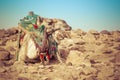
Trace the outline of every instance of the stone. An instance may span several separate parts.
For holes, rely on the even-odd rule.
[[[14,48],[11,46],[7,47],[7,50],[10,51],[16,51],[15,48]]]
[[[111,54],[113,51],[109,49],[107,49],[103,51],[103,54]]]
[[[76,50],[71,50],[67,58],[66,63],[70,63],[69,62],[73,64],[73,65],[76,64],[80,64],[81,60],[80,59],[81,52],[80,52]]]
[[[116,38],[115,41],[116,42],[120,42],[120,38]]]
[[[116,63],[120,63],[120,53],[119,53],[115,55],[115,61]]]
[[[10,52],[6,51],[0,51],[0,60],[9,60],[10,58]]]
[[[11,35],[9,38],[9,40],[16,41],[17,39],[17,35]]]
[[[98,34],[100,33],[95,30],[89,30],[88,33],[95,35],[100,35]]]
[[[72,46],[68,49],[71,50],[76,50],[81,52],[85,52],[86,51],[84,46],[81,46],[81,47],[77,45],[73,45],[75,46]]]
[[[4,38],[5,30],[4,29],[0,29],[0,38]]]
[[[110,32],[106,30],[103,30],[99,33],[104,34],[111,35],[111,33]]]
[[[84,79],[85,80],[97,80],[95,76],[91,76]]]
[[[95,35],[88,33],[84,36],[83,35],[83,40],[86,42],[95,42],[96,40],[96,39]]]
[[[120,45],[119,45],[115,47],[114,48],[114,49],[119,50],[120,50]]]
[[[4,62],[0,60],[0,67],[6,66],[5,65],[5,63]]]
[[[5,49],[1,47],[0,46],[0,51],[5,51]]]
[[[94,60],[94,59],[90,59],[90,63],[93,64],[100,63]]]
[[[24,77],[18,77],[18,80],[30,80],[28,78]]]
[[[74,44],[80,45],[84,45],[85,43],[86,42],[82,39],[76,38],[71,39],[73,40]]]
[[[22,61],[16,61],[12,66],[12,68],[11,66],[12,71],[18,71],[16,72],[21,73],[23,70],[25,68],[20,66],[25,66],[25,63]]]
[[[97,70],[94,68],[88,67],[86,66],[83,70],[83,74],[86,75],[96,74]]]
[[[69,53],[69,51],[65,49],[61,48],[60,47],[59,52],[61,57],[65,59],[66,59]]]
[[[70,66],[72,66],[72,64],[73,63],[69,62],[65,65]]]
[[[4,68],[0,67],[0,73],[2,73],[6,71]]]
[[[9,28],[11,29],[7,29],[6,32],[8,34],[13,35],[19,32],[18,31],[18,30],[14,28]]]
[[[2,40],[1,46],[5,46],[7,41],[6,37],[5,39]]]

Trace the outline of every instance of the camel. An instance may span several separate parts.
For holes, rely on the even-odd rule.
[[[41,55],[39,54],[43,48],[42,47],[42,46],[38,46],[40,47],[36,46],[36,43],[33,36],[34,33],[32,32],[28,32],[28,31],[23,29],[23,28],[20,27],[20,29],[24,31],[25,33],[25,35],[22,41],[23,41],[23,42],[19,50],[18,56],[19,54],[18,59],[18,61],[23,61],[24,62],[28,59],[34,60],[35,59],[36,59]],[[59,55],[59,51],[58,50],[56,54],[50,54],[50,58],[53,56],[55,56],[61,64],[62,62],[62,61]],[[45,44],[49,41],[48,40],[46,36],[44,37],[45,39],[43,42],[43,44],[47,45]],[[52,39],[54,40],[53,36]],[[44,46],[45,48],[46,46]],[[48,47],[48,44],[47,46]]]

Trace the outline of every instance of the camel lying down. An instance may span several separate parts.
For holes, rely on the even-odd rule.
[[[24,61],[24,62],[29,59],[33,60],[38,58],[39,56],[40,49],[37,48],[35,43],[31,35],[30,34],[26,34],[24,37],[23,42],[20,49],[18,55],[19,53],[18,60],[19,61]],[[52,56],[56,57],[62,64],[62,62],[58,53],[58,52],[55,54],[50,54],[50,59]]]

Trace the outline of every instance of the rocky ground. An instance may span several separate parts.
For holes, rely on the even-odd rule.
[[[18,30],[15,28],[5,30],[3,29],[0,30],[0,80],[120,80],[120,31],[111,31],[111,32],[104,30],[100,32],[94,31],[96,30],[91,30],[87,32],[85,32],[79,29],[76,30],[66,31],[62,33],[59,38],[59,43],[58,47],[62,58],[62,61],[65,63],[60,63],[56,60],[51,60],[50,64],[45,66],[41,65],[39,62],[35,63],[31,63],[15,62],[15,55],[17,44],[17,42]]]

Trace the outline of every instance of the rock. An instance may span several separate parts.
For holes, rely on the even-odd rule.
[[[10,35],[11,34],[5,33],[4,37],[9,37]]]
[[[103,43],[100,42],[96,42],[96,45],[99,46]]]
[[[42,80],[49,80],[51,79],[47,77],[43,77]]]
[[[119,50],[120,50],[120,45],[119,45],[115,47],[114,48],[114,49]]]
[[[7,51],[0,51],[0,60],[9,60],[10,58],[10,53]]]
[[[52,80],[64,80],[60,77],[56,77]]]
[[[72,66],[72,64],[73,63],[69,62],[65,65],[70,66]]]
[[[120,76],[117,76],[113,79],[116,80],[120,80]]]
[[[85,80],[97,80],[95,76],[91,76],[84,79]]]
[[[64,38],[66,39],[62,40],[59,46],[68,47],[74,44],[74,41],[72,39],[68,39]]]
[[[5,49],[1,47],[0,46],[0,51],[5,51]]]
[[[75,42],[75,44],[82,45],[84,45],[86,43],[83,41],[79,42]]]
[[[25,66],[25,63],[22,61],[17,61],[12,65],[11,70],[14,71],[18,71],[16,72],[21,73],[23,71],[24,67],[23,66]],[[22,66],[22,67],[21,67],[21,66]]]
[[[89,30],[88,33],[95,35],[99,35],[99,32],[98,32],[94,30]]]
[[[18,30],[14,28],[11,28],[6,30],[6,34],[14,35],[14,34],[18,33]]]
[[[76,38],[71,39],[73,40],[74,44],[80,45],[84,45],[85,43],[86,42],[82,39]]]
[[[116,42],[120,42],[120,38],[116,38],[115,41]]]
[[[110,31],[104,30],[99,33],[104,34],[111,35],[111,33],[109,32]]]
[[[83,35],[83,40],[86,42],[95,42],[96,40],[96,39],[95,35],[88,33],[84,36]]]
[[[68,50],[61,48],[60,50],[59,48],[59,52],[61,56],[61,57],[66,59],[69,53]]]
[[[86,51],[84,46],[81,47],[77,45],[73,45],[75,46],[72,46],[68,49],[71,50],[76,50],[81,52],[85,52]]]
[[[94,68],[88,67],[86,66],[83,70],[83,74],[86,75],[87,75],[94,74],[92,75],[96,74],[97,70]]]
[[[77,37],[80,36],[78,37],[82,36],[81,37],[85,35],[87,33],[83,31],[84,30],[78,29],[76,30],[71,30],[71,37]]]
[[[4,65],[6,64],[2,61],[0,61],[0,67],[6,66]]]
[[[116,63],[120,63],[120,53],[117,53],[115,56],[115,61]]]
[[[105,80],[103,79],[108,80],[108,76],[109,77],[114,75],[114,69],[110,67],[104,66],[106,67],[102,66],[100,69],[100,73],[99,71],[97,78],[100,79]]]
[[[90,63],[93,64],[100,63],[92,59],[90,59]]]
[[[5,30],[4,29],[0,29],[0,38],[4,38]]]
[[[81,61],[80,58],[81,52],[80,52],[76,50],[72,50],[72,52],[71,50],[67,58],[66,63],[78,64],[79,65]]]
[[[105,42],[106,46],[108,47],[112,47],[114,44],[110,42]]]
[[[17,51],[11,46],[10,46],[6,48],[8,51]]]
[[[107,49],[103,51],[103,54],[111,54],[113,51],[109,49]]]
[[[28,78],[24,77],[18,77],[18,80],[30,80]]]
[[[2,40],[1,46],[5,46],[7,41],[6,37],[5,39]]]
[[[37,73],[39,68],[40,67],[34,66],[29,66],[28,68],[28,72],[29,72],[33,74],[33,73]]]
[[[6,71],[4,68],[0,67],[0,73],[2,73]]]
[[[9,38],[9,40],[16,41],[17,39],[17,35],[11,35]]]

